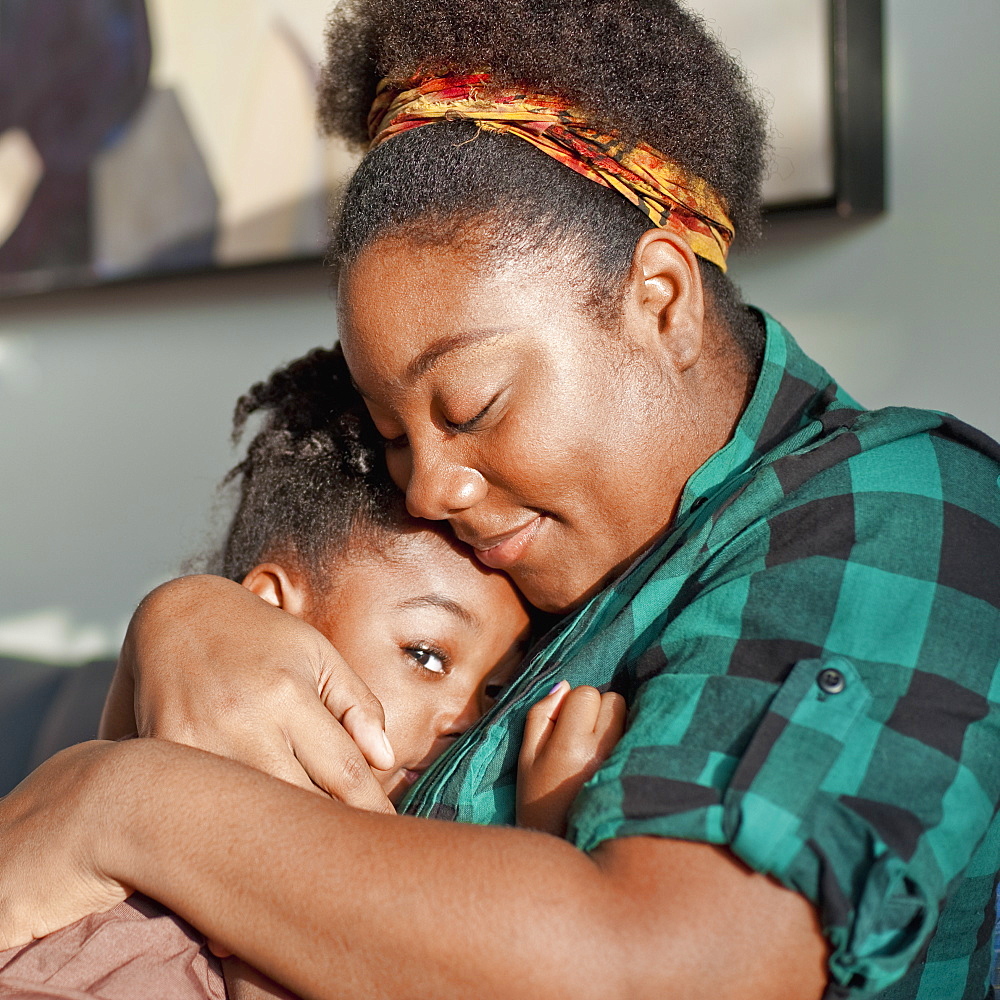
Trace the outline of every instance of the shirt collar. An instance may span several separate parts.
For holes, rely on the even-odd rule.
[[[825,370],[806,356],[786,329],[767,313],[759,311],[765,323],[766,343],[762,365],[753,394],[728,443],[703,463],[689,479],[682,493],[675,523],[706,502],[754,466],[775,447],[814,419],[818,408],[825,408],[836,400],[844,405],[857,405],[839,389]]]

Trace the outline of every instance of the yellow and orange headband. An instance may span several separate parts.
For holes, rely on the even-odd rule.
[[[402,88],[382,80],[369,116],[370,149],[403,132],[441,119],[474,121],[482,131],[505,132],[521,138],[588,179],[619,192],[646,215],[654,226],[674,232],[687,242],[694,253],[726,270],[726,258],[735,233],[720,196],[704,181],[643,142],[628,148],[616,138],[589,125],[581,113],[562,98],[513,92],[480,92],[490,79],[488,72],[464,76],[412,81]]]

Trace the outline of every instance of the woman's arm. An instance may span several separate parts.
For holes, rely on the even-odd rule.
[[[205,575],[181,578],[160,586],[142,601],[130,624],[101,722],[101,738],[116,739],[135,733],[171,740],[228,757],[308,789],[320,789],[359,808],[388,812],[392,809],[367,764],[385,769],[392,766],[392,751],[385,736],[382,706],[321,633],[300,619],[274,607],[231,580]]]
[[[812,909],[804,899],[745,869],[726,850],[647,837],[608,842],[589,857],[558,838],[525,830],[479,827],[356,811],[219,757],[153,739],[89,745],[59,755],[0,805],[0,836],[9,842],[11,812],[22,818],[16,843],[33,842],[0,868],[0,945],[24,938],[11,914],[44,911],[58,895],[63,919],[73,891],[92,900],[118,883],[133,886],[163,901],[219,943],[303,997],[394,997],[584,998],[645,997],[818,997],[823,989],[825,946]],[[54,847],[46,837],[57,817],[63,821]],[[50,872],[61,872],[56,894]]]

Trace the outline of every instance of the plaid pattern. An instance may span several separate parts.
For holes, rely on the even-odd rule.
[[[751,868],[772,875],[816,904],[831,950],[827,996],[942,999],[987,997],[1000,841],[1000,446],[947,415],[906,409],[863,410],[769,317],[762,376],[732,441],[691,476],[671,532],[546,640],[492,712],[412,788],[406,807],[413,814],[492,824],[513,824],[516,759],[526,711],[559,679],[622,691],[630,705],[628,730],[608,762],[587,785],[572,809],[569,838],[584,851],[623,836],[653,835],[726,845]]]

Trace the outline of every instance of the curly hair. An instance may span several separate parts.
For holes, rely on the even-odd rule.
[[[254,566],[269,559],[291,559],[319,587],[324,569],[364,531],[371,541],[408,521],[401,492],[389,481],[382,455],[382,446],[352,382],[340,347],[314,350],[275,372],[265,381],[259,382],[238,400],[234,414],[233,441],[239,441],[251,414],[265,413],[263,425],[251,440],[245,458],[228,473],[222,484],[237,483],[239,500],[220,553],[213,560],[215,572],[240,582]]]
[[[378,81],[489,70],[497,87],[526,87],[566,97],[589,113],[595,124],[633,141],[640,138],[710,183],[725,202],[740,241],[751,242],[759,233],[760,191],[765,159],[765,116],[739,65],[696,16],[674,0],[503,0],[344,0],[333,12],[327,30],[327,59],[320,82],[320,118],[327,132],[358,146],[367,143],[367,117]],[[476,252],[486,261],[534,250],[560,252],[582,265],[591,285],[590,306],[608,326],[616,319],[637,240],[649,227],[648,219],[619,195],[572,172],[514,136],[480,132],[473,123],[444,121],[398,135],[366,156],[346,190],[331,245],[331,263],[346,267],[369,243],[390,230],[405,231],[407,238],[444,246],[476,233]],[[739,291],[714,264],[699,260],[712,318],[728,330],[750,360],[757,360],[763,347],[759,321],[742,303]]]

